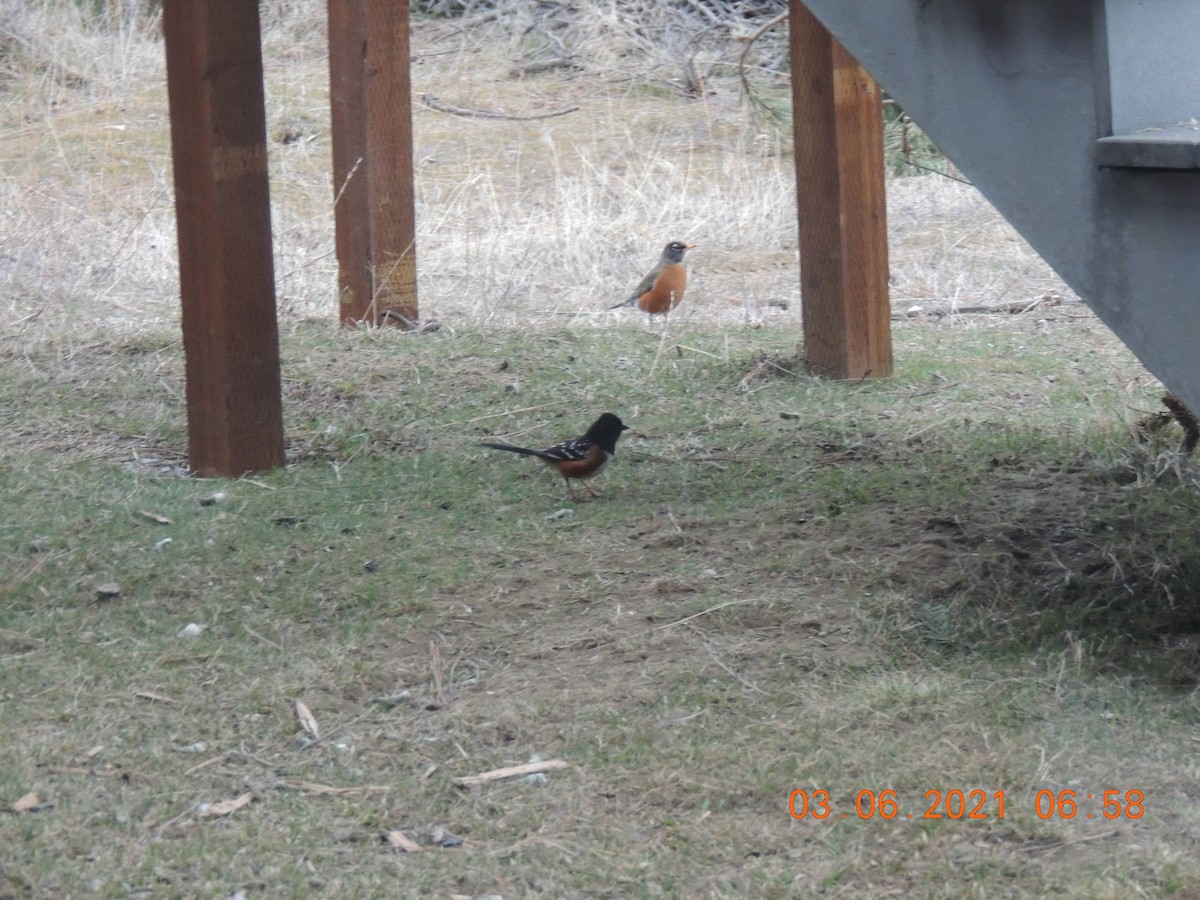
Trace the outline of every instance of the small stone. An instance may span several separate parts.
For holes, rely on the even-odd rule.
[[[119,597],[123,593],[120,584],[108,582],[96,586],[95,591],[95,596],[99,599],[105,600]]]
[[[462,838],[455,835],[450,832],[442,826],[438,825],[432,828],[430,832],[431,843],[437,846],[448,848],[461,847],[464,842]]]

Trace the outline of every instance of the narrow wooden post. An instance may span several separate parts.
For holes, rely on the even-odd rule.
[[[257,4],[236,0],[167,0],[163,8],[180,265],[183,340],[185,353],[190,469],[204,476],[234,476],[283,464],[284,457],[279,350],[275,303],[259,14]]]
[[[892,372],[881,96],[876,84],[800,0],[789,0],[795,158],[800,241],[803,328],[806,360],[810,371],[836,378],[884,377]]]
[[[332,151],[335,226],[335,245],[338,262],[339,307],[342,324],[352,324],[368,316],[372,291],[370,263],[370,224],[367,164],[365,93],[366,35],[364,1],[360,0],[328,0],[330,56]]]
[[[408,0],[329,0],[330,62],[336,238],[339,267],[339,306],[342,323],[371,322],[412,326],[417,320],[415,220]]]

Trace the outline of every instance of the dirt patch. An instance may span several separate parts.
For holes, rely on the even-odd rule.
[[[857,579],[862,589],[897,591],[909,601],[917,632],[924,640],[965,650],[981,646],[1035,647],[1061,643],[1064,635],[1106,648],[1107,664],[1147,672],[1147,658],[1156,658],[1149,670],[1182,685],[1194,685],[1200,677],[1192,648],[1200,632],[1200,609],[1190,600],[1200,592],[1200,558],[1194,531],[1180,528],[1180,507],[1192,509],[1197,501],[1188,486],[1168,481],[1130,483],[1130,467],[1113,468],[1085,458],[1048,469],[1044,461],[1031,465],[1015,457],[993,457],[955,480],[954,499],[935,506],[885,498],[854,506],[835,501],[812,520],[794,520],[793,537],[825,541],[829,553],[866,562]],[[827,441],[814,444],[814,466],[894,468],[903,454],[868,440],[849,446]],[[920,451],[926,462],[932,453],[950,472],[964,464],[947,450],[927,442]],[[890,484],[901,484],[906,476],[899,474]]]

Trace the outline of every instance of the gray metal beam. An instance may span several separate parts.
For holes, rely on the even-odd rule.
[[[1200,59],[1200,5],[1188,0],[1162,0],[1176,11],[1169,19],[1177,52],[1161,53],[1150,41],[1161,13],[1159,0],[1053,0],[805,0],[810,9],[903,107],[1027,240],[1160,379],[1194,409],[1200,409],[1200,173],[1183,163],[1200,158],[1188,144],[1190,105],[1200,100],[1190,88],[1174,91],[1175,78],[1194,85],[1194,60]],[[1144,130],[1111,141],[1114,120]],[[1122,30],[1114,51],[1104,24],[1110,15]],[[1110,168],[1130,154],[1144,154],[1134,168]],[[1167,134],[1143,129],[1176,126]]]

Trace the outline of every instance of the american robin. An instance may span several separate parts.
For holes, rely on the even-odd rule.
[[[665,314],[674,309],[682,300],[687,280],[687,274],[683,262],[685,252],[697,246],[673,240],[666,245],[657,264],[645,277],[627,300],[610,309],[636,305],[645,312],[652,315]]]
[[[600,416],[582,436],[556,445],[544,450],[535,450],[502,443],[483,443],[482,446],[536,457],[555,469],[565,480],[573,499],[577,499],[571,480],[584,481],[599,473],[615,453],[615,446],[622,432],[628,428],[616,414],[606,412]],[[585,482],[584,486],[594,497],[599,495]]]

